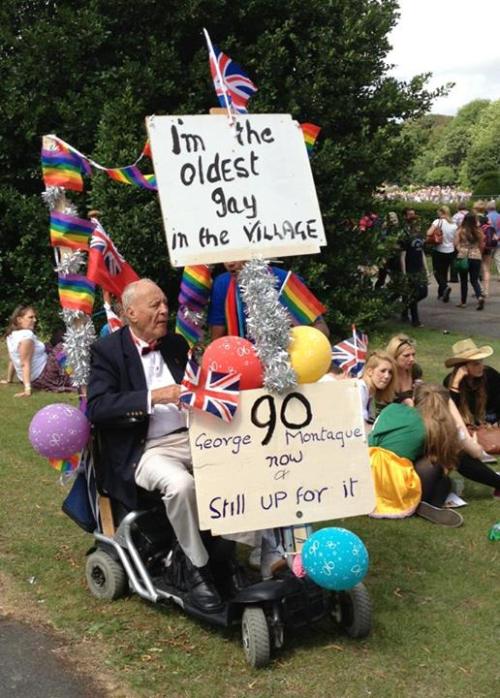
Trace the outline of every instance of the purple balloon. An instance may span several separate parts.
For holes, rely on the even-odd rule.
[[[66,458],[82,450],[88,441],[90,430],[90,424],[85,415],[77,408],[68,404],[56,403],[47,406],[38,411],[32,419],[29,429],[29,439],[36,452],[43,456],[50,458]]]

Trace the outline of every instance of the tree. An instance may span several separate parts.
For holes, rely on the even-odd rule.
[[[169,4],[168,12],[155,0],[116,0],[112,3],[101,0],[5,0],[0,11],[0,64],[2,75],[0,90],[0,133],[1,142],[0,201],[4,220],[10,221],[2,241],[1,272],[9,279],[0,307],[2,317],[17,300],[16,284],[23,286],[25,297],[34,297],[41,282],[47,290],[55,288],[54,277],[48,273],[47,214],[39,200],[41,186],[38,157],[41,134],[53,132],[106,166],[129,165],[141,150],[145,136],[142,118],[151,113],[205,113],[215,102],[201,30],[206,25],[214,41],[244,66],[260,88],[250,107],[256,112],[290,112],[298,121],[309,121],[322,125],[322,140],[311,162],[330,244],[320,260],[304,260],[297,264],[320,293],[330,299],[330,321],[339,328],[358,318],[367,321],[382,310],[376,299],[369,300],[371,287],[358,268],[378,255],[378,245],[347,233],[341,222],[356,216],[371,205],[372,192],[385,180],[397,177],[412,154],[412,145],[401,129],[405,121],[426,113],[440,91],[428,92],[425,87],[428,76],[417,76],[407,84],[387,76],[388,34],[397,19],[397,0],[311,0],[307,3],[297,0],[248,0],[243,4],[217,0],[186,0]],[[177,272],[169,271],[158,205],[152,194],[113,183],[103,176],[95,176],[87,195],[74,197],[83,215],[87,204],[101,208],[104,224],[138,272],[160,278],[174,295]],[[23,272],[19,263],[18,242],[24,250],[27,235],[39,260],[44,260],[37,275]],[[23,231],[14,222],[20,207],[25,209]],[[54,313],[54,292],[48,295],[46,314]]]
[[[466,168],[467,176],[472,186],[476,187],[482,177],[492,172],[500,170],[500,99],[489,104],[481,113],[477,126],[474,130],[466,161]],[[492,191],[490,195],[496,195],[500,192]]]

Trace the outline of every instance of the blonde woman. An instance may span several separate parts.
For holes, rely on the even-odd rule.
[[[436,233],[441,236],[441,242],[433,247],[432,252],[433,270],[436,281],[438,285],[438,299],[442,299],[444,303],[448,303],[451,292],[451,287],[449,287],[447,281],[450,268],[454,255],[454,240],[457,227],[452,221],[449,207],[444,205],[437,210],[437,217],[433,222],[427,232],[427,240]]]
[[[396,367],[391,356],[383,351],[374,351],[369,356],[365,365],[362,378],[360,382],[361,390],[363,417],[366,424],[372,424],[375,420],[377,409],[377,405],[386,405],[392,402],[394,399],[396,388]]]
[[[395,363],[397,371],[396,398],[397,402],[404,402],[409,405],[413,405],[414,376],[414,372],[416,353],[416,345],[415,341],[405,334],[399,334],[392,337],[386,347],[386,351],[393,359]]]

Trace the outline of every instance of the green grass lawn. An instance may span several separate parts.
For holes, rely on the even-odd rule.
[[[469,504],[463,511],[466,525],[458,529],[441,528],[416,517],[404,521],[375,520],[363,516],[334,522],[359,534],[369,550],[371,563],[366,583],[374,602],[374,625],[372,635],[364,641],[349,640],[328,623],[286,638],[285,648],[277,654],[273,663],[263,671],[252,670],[245,664],[238,631],[222,632],[189,619],[173,606],[153,606],[134,596],[110,603],[100,603],[87,592],[84,576],[85,553],[93,541],[59,511],[66,491],[47,462],[33,452],[27,438],[28,423],[41,406],[61,399],[47,394],[35,394],[30,400],[14,399],[15,386],[0,386],[1,457],[0,571],[10,579],[18,605],[34,603],[53,626],[62,631],[74,647],[95,645],[99,659],[89,672],[113,671],[124,689],[143,696],[286,696],[379,697],[490,697],[498,695],[499,583],[500,544],[487,541],[488,528],[500,518],[500,505],[486,488],[466,481],[464,495]],[[441,380],[445,370],[442,363],[453,342],[461,337],[418,329],[417,357],[427,380]],[[370,338],[371,348],[381,347],[395,328],[390,326]],[[493,344],[495,351],[490,363],[500,370],[500,342],[474,337],[477,342]],[[5,350],[2,346],[2,372],[5,365]]]

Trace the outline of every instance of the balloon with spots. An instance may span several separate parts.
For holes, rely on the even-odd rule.
[[[37,412],[30,423],[29,432],[29,439],[36,452],[43,456],[54,459],[67,458],[80,451],[84,448],[89,438],[90,430],[90,423],[84,414],[77,408],[68,404],[56,403],[46,406]]]
[[[334,527],[319,529],[309,537],[302,548],[302,561],[306,574],[319,586],[331,590],[340,591],[350,589],[363,580],[368,570],[369,558],[367,550],[363,542],[357,535],[346,529]]]
[[[254,346],[249,340],[235,336],[226,336],[215,340],[207,347],[203,355],[201,365],[203,371],[211,370],[226,373],[240,373],[240,389],[244,390],[263,387],[263,366],[255,351]]]

